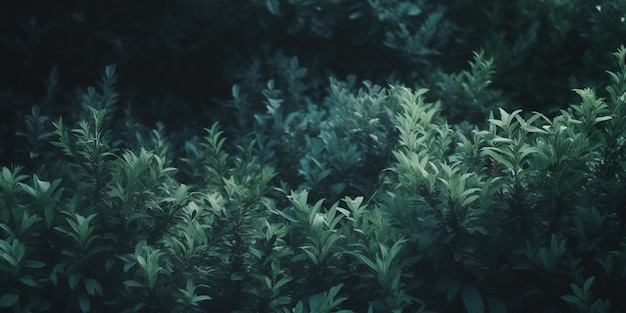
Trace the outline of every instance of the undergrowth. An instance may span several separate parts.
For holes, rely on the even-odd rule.
[[[119,110],[115,66],[108,66],[98,85],[80,93],[75,114],[53,119],[35,106],[24,119],[23,148],[31,155],[28,166],[3,166],[0,173],[0,307],[17,312],[575,312],[618,312],[626,310],[621,292],[626,286],[626,255],[624,198],[626,109],[626,47],[613,54],[618,67],[608,72],[610,80],[605,92],[589,88],[574,90],[580,101],[552,115],[502,108],[497,89],[491,89],[492,61],[482,52],[476,52],[469,71],[444,76],[440,86],[454,91],[441,101],[430,101],[428,89],[393,85],[385,87],[351,77],[330,80],[321,98],[312,97],[305,82],[307,72],[295,57],[282,60],[283,75],[260,83],[260,77],[233,87],[233,102],[239,125],[208,124],[201,135],[175,144],[165,128],[120,132],[134,123],[129,115]],[[272,0],[266,3],[272,15],[281,12]],[[471,117],[472,123],[460,123],[463,113]],[[315,16],[302,22],[314,23]]]

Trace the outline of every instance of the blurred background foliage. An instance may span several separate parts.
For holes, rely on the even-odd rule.
[[[625,5],[622,1],[509,1],[493,0],[470,1],[458,0],[434,1],[375,0],[363,1],[258,0],[236,1],[209,0],[159,1],[96,1],[88,3],[66,0],[55,2],[29,0],[25,1],[3,1],[0,5],[0,54],[3,69],[0,73],[1,106],[4,125],[2,132],[5,143],[16,130],[16,115],[27,114],[45,93],[45,87],[41,82],[53,69],[63,83],[56,89],[56,97],[43,107],[43,112],[56,114],[72,112],[69,99],[75,96],[73,88],[94,80],[94,75],[108,64],[116,64],[121,78],[119,91],[133,107],[133,116],[151,126],[159,120],[176,129],[193,122],[205,126],[207,121],[234,117],[215,101],[230,98],[230,85],[250,78],[246,65],[255,60],[264,65],[257,74],[266,81],[281,71],[273,62],[278,54],[298,58],[307,71],[305,84],[310,96],[319,97],[319,88],[326,85],[329,75],[342,79],[351,74],[378,84],[401,83],[411,87],[427,87],[434,91],[433,100],[456,91],[442,78],[467,70],[473,51],[484,50],[485,57],[493,60],[493,89],[504,91],[498,100],[511,106],[538,109],[561,107],[574,99],[570,89],[605,81],[603,71],[610,63],[610,52],[626,36]],[[452,110],[464,99],[448,98]]]

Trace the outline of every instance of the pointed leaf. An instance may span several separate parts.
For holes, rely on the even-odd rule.
[[[475,285],[471,284],[464,284],[461,290],[461,296],[465,307],[468,313],[483,313],[485,312],[484,308],[484,304],[481,296],[478,290]]]
[[[272,14],[276,16],[279,16],[280,14],[280,9],[278,0],[266,0],[265,3],[267,8],[270,12]]]
[[[40,284],[35,281],[31,278],[27,277],[22,277],[18,278],[19,281],[28,286],[34,288],[40,288]]]
[[[592,285],[595,278],[595,276],[590,276],[585,282],[583,287],[583,291],[587,294],[589,293],[591,286]]]
[[[82,295],[79,295],[77,298],[80,307],[82,312],[85,313],[89,312],[90,310],[90,304],[89,300],[86,296]]]
[[[76,273],[71,275],[70,276],[68,279],[68,283],[71,290],[75,290],[76,286],[77,286],[79,281],[80,281],[81,275],[80,273]]]

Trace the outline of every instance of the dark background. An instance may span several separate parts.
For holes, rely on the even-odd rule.
[[[40,109],[52,120],[70,115],[75,109],[77,91],[95,84],[107,64],[116,64],[119,79],[116,89],[121,95],[120,107],[132,106],[133,118],[150,127],[161,121],[171,130],[189,127],[200,129],[218,119],[227,124],[234,123],[230,108],[222,104],[230,99],[231,85],[245,79],[245,70],[253,59],[265,62],[277,54],[299,57],[300,65],[307,68],[307,81],[313,86],[326,86],[329,76],[344,78],[349,74],[381,84],[394,83],[434,89],[428,96],[436,98],[445,96],[446,90],[436,88],[436,75],[466,70],[473,51],[484,49],[487,56],[494,58],[495,71],[492,88],[502,90],[502,102],[510,108],[548,111],[565,107],[576,99],[570,89],[596,85],[606,81],[604,70],[610,67],[612,53],[626,36],[626,24],[622,20],[626,5],[620,2],[590,3],[586,1],[519,1],[512,4],[507,1],[490,0],[476,1],[389,1],[386,7],[374,8],[364,1],[317,2],[313,1],[191,1],[31,1],[0,1],[0,140],[5,148],[0,158],[3,164],[19,158],[12,152],[25,114],[46,94],[44,80],[55,66],[58,71],[60,89],[53,103]],[[403,24],[414,34],[424,28],[433,12],[442,12],[442,17],[433,27],[432,36],[403,49],[385,44],[385,39]],[[408,3],[419,4],[421,14],[381,18],[381,14]],[[262,78],[267,80],[276,76],[271,67],[263,67]],[[322,99],[319,88],[309,88],[313,100]],[[428,48],[428,53],[415,52],[417,48]],[[277,3],[279,11],[271,7]]]

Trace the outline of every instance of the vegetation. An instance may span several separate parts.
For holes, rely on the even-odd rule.
[[[237,7],[226,1],[180,1],[172,6],[191,15],[183,20],[159,0],[139,19],[162,26],[156,33],[140,36],[148,26],[136,26],[117,43],[119,29],[97,34],[95,41],[117,45],[116,58],[104,49],[102,58],[113,60],[93,86],[84,86],[84,77],[76,73],[78,88],[70,97],[62,78],[73,74],[54,44],[49,57],[59,60],[44,79],[44,89],[37,94],[29,83],[47,34],[81,22],[96,29],[102,20],[91,12],[134,9],[135,4],[56,8],[67,19],[46,24],[36,17],[25,17],[24,5],[2,4],[0,8],[16,10],[18,19],[1,19],[5,25],[19,20],[21,31],[0,37],[3,47],[15,44],[6,57],[21,60],[11,83],[0,85],[0,108],[11,115],[0,129],[0,309],[15,312],[461,312],[484,313],[525,312],[626,312],[622,290],[626,289],[626,196],[626,48],[612,34],[625,34],[625,5],[608,1],[595,4],[544,0],[536,12],[524,0],[511,7],[500,1],[443,1],[308,1],[250,0]],[[153,61],[165,71],[183,64],[182,73],[194,74],[193,60],[212,42],[222,42],[213,60],[225,64],[217,89],[230,85],[230,96],[217,93],[214,107],[200,106],[193,97],[174,96],[190,89],[177,87],[173,77],[130,83],[135,78],[149,78],[155,67],[134,77],[128,73]],[[246,43],[235,43],[217,30],[229,25]],[[67,57],[99,47],[92,43],[78,46]],[[141,51],[149,46],[165,50],[141,58]],[[548,61],[574,42],[573,53]],[[463,12],[485,17],[471,22]],[[134,87],[153,96],[135,96]],[[34,10],[45,19],[44,6]]]

